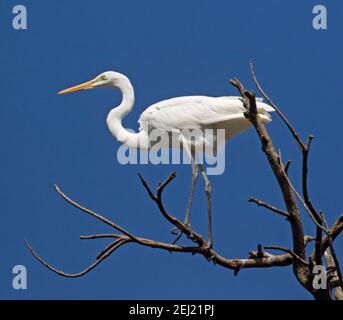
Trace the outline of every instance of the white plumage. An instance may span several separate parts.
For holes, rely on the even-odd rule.
[[[149,142],[149,133],[153,130],[162,130],[169,133],[174,133],[179,130],[186,130],[225,129],[225,141],[244,131],[251,125],[249,121],[244,115],[245,110],[242,102],[239,97],[229,96],[216,97],[200,96],[186,96],[173,98],[161,101],[150,106],[142,113],[138,121],[140,126],[138,134],[124,128],[122,124],[122,120],[132,109],[134,102],[134,90],[128,78],[124,75],[113,71],[102,73],[102,74],[92,80],[82,84],[59,92],[60,94],[76,91],[82,89],[91,89],[101,87],[109,87],[118,88],[122,93],[122,101],[119,106],[111,110],[107,118],[107,124],[114,137],[119,141],[126,144],[130,147],[137,148],[148,148],[152,145]],[[256,101],[259,114],[264,123],[270,122],[271,118],[268,112],[275,111],[272,107],[260,101]]]
[[[148,125],[154,128],[162,128],[169,131],[176,129],[191,129],[220,128],[227,129],[229,138],[236,135],[249,126],[249,122],[244,116],[245,109],[242,102],[239,97],[232,96],[222,97],[194,96],[184,96],[161,101],[150,106],[142,113],[139,119],[140,126],[140,130],[147,130]],[[274,111],[272,107],[262,102],[257,102],[257,106],[261,117],[266,123],[272,121],[268,113]],[[234,128],[230,125],[235,123]]]

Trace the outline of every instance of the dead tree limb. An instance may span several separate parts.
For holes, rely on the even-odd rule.
[[[55,189],[60,195],[63,194],[63,199],[78,209],[88,214],[92,211],[92,216],[102,221],[116,230],[122,232],[122,234],[100,234],[80,236],[81,239],[88,239],[111,238],[117,239],[112,242],[98,254],[95,262],[79,273],[67,273],[54,267],[43,259],[32,247],[27,241],[25,241],[27,246],[34,257],[43,265],[50,270],[59,275],[73,278],[83,276],[93,269],[102,262],[121,246],[130,243],[134,243],[152,248],[160,249],[171,252],[189,253],[193,255],[197,254],[201,255],[207,260],[237,272],[245,268],[257,268],[280,267],[292,264],[292,254],[275,255],[271,254],[261,257],[250,257],[246,259],[235,258],[231,259],[222,256],[214,250],[206,247],[206,240],[199,234],[188,228],[181,222],[167,212],[161,198],[163,190],[175,177],[175,173],[172,173],[164,182],[158,186],[156,196],[152,191],[143,176],[140,175],[141,180],[149,192],[153,200],[158,202],[158,206],[163,216],[172,224],[180,229],[194,241],[198,244],[194,246],[182,246],[139,237],[128,232],[123,228],[99,214],[79,204],[64,193],[58,188]]]
[[[285,217],[286,217],[288,220],[289,216],[288,212],[285,211],[277,208],[265,202],[255,198],[249,198],[249,200],[247,201],[255,203],[259,206],[261,206],[268,209]]]
[[[235,79],[230,81],[233,86],[237,88],[242,97],[243,104],[246,110],[246,116],[254,127],[261,141],[263,151],[266,155],[271,168],[277,180],[284,199],[285,205],[289,214],[289,220],[291,227],[293,242],[293,252],[302,259],[306,259],[304,236],[303,228],[299,210],[295,197],[289,183],[288,177],[280,160],[279,154],[273,144],[270,136],[262,122],[258,113],[256,103],[255,94],[246,90],[242,83],[237,79]],[[297,260],[293,259],[293,270],[300,284],[309,290],[312,286],[308,276],[309,269]],[[294,129],[292,128],[293,136],[298,137]]]

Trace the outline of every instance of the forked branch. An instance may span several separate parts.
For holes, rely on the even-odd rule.
[[[303,143],[299,135],[289,121],[271,99],[267,95],[262,88],[257,79],[252,65],[250,62],[250,68],[253,79],[260,93],[275,110],[290,131],[301,151],[303,156],[302,167],[302,197],[293,185],[288,175],[289,161],[284,165],[274,146],[270,137],[258,114],[256,104],[255,93],[246,90],[242,83],[236,79],[230,81],[232,85],[236,87],[242,97],[243,104],[247,111],[245,115],[250,121],[254,127],[261,141],[262,149],[266,155],[272,170],[279,184],[280,189],[283,196],[293,236],[293,250],[286,249],[278,246],[274,247],[292,254],[293,258],[293,269],[296,277],[300,283],[318,299],[331,299],[330,292],[319,292],[313,288],[312,283],[313,276],[312,271],[313,258],[308,262],[306,258],[305,244],[304,242],[302,220],[296,200],[297,198],[308,214],[316,227],[316,243],[315,247],[314,260],[317,265],[322,263],[322,256],[321,252],[322,244],[322,232],[326,233],[326,242],[334,249],[332,244],[330,234],[326,227],[322,225],[323,221],[319,213],[314,207],[310,199],[308,191],[308,157],[313,135],[309,136],[307,142]],[[261,205],[274,212],[286,216],[283,211],[259,200],[252,198],[251,202]],[[340,270],[338,260],[334,258],[337,270]]]
[[[92,270],[112,254],[120,247],[126,244],[131,243],[172,252],[189,253],[193,255],[198,254],[202,256],[207,260],[224,267],[235,271],[236,273],[243,268],[264,268],[290,265],[292,262],[292,254],[287,254],[277,255],[266,253],[262,256],[251,256],[247,259],[232,258],[226,258],[222,256],[214,250],[206,247],[206,241],[200,234],[192,230],[166,211],[162,199],[162,193],[164,189],[175,177],[175,173],[172,173],[166,180],[157,187],[156,195],[152,191],[144,177],[140,174],[140,178],[152,199],[157,203],[161,213],[170,223],[184,232],[191,240],[197,244],[192,246],[181,246],[136,236],[117,224],[109,220],[103,216],[79,204],[64,193],[57,186],[56,190],[61,197],[76,208],[92,216],[118,231],[122,234],[114,233],[87,235],[80,236],[81,239],[115,239],[96,256],[96,261],[82,271],[77,273],[67,273],[58,269],[47,262],[37,253],[27,241],[25,242],[31,253],[40,263],[50,270],[59,275],[72,278],[83,276]]]

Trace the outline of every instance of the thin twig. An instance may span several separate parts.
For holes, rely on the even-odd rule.
[[[318,227],[316,227],[315,247],[314,260],[316,264],[317,265],[321,265],[323,264],[321,251],[322,243],[322,230]]]
[[[334,223],[329,231],[332,241],[333,241],[342,233],[343,229],[343,214],[341,214]],[[329,239],[327,235],[326,237],[324,237],[322,241],[321,254],[323,255],[326,250],[329,246]]]
[[[111,243],[96,256],[97,261],[98,260],[102,258],[105,255],[114,247],[118,248],[122,245],[131,241],[133,241],[129,238],[128,240],[124,239],[118,239],[115,241]]]
[[[279,246],[274,246],[268,245],[270,246],[264,246],[264,249],[269,249],[282,251],[287,253],[291,254],[293,258],[297,259],[299,261],[303,264],[307,266],[310,264],[305,260],[300,257],[291,250],[290,249]]]
[[[82,211],[98,219],[104,223],[121,232],[129,237],[133,240],[137,241],[137,238],[132,234],[125,229],[120,226],[109,220],[103,216],[79,204],[75,201],[73,200],[60,190],[60,188],[56,185],[55,184],[55,189],[58,194],[65,200],[70,204]]]
[[[25,240],[25,243],[32,255],[43,265],[50,270],[59,275],[65,277],[71,278],[75,278],[83,276],[92,270],[103,261],[107,258],[117,249],[124,243],[122,242],[118,242],[109,247],[108,247],[106,252],[103,252],[102,256],[98,259],[92,264],[82,271],[78,273],[70,274],[72,273],[65,273],[65,272],[54,267],[45,261],[42,257],[37,254],[28,241]]]
[[[148,193],[148,194],[154,202],[155,201],[157,200],[157,198],[152,191],[147,182],[141,173],[138,173],[138,175],[140,179],[140,180]]]
[[[313,217],[320,226],[322,226],[322,220],[319,214],[316,209],[315,209],[309,196],[308,187],[308,158],[311,145],[312,141],[313,141],[314,137],[313,135],[309,135],[307,141],[303,150],[302,151],[303,160],[302,161],[302,188],[303,198],[308,208],[311,212]],[[316,234],[315,251],[314,260],[317,265],[322,265],[321,242],[322,244],[322,230],[318,225],[316,228]]]
[[[308,159],[311,143],[313,141],[314,137],[313,135],[310,135],[305,145],[303,152],[303,156],[302,175],[302,188],[304,200],[314,216],[315,216],[319,224],[320,220],[320,216],[315,209],[310,199],[308,189]]]
[[[176,176],[176,172],[174,171],[161,183],[159,183],[157,190],[157,198],[160,199],[162,198],[162,194],[165,188]]]
[[[316,217],[314,216],[312,211],[311,211],[302,197],[293,185],[287,175],[287,179],[290,186],[293,192],[299,200],[305,209],[309,216],[316,226],[326,233],[327,233],[327,231],[322,225],[318,223]]]
[[[257,204],[259,206],[265,207],[266,208],[287,218],[289,218],[289,213],[283,210],[277,208],[267,203],[256,198],[249,198],[249,200],[247,201]]]
[[[99,239],[102,238],[117,238],[117,239],[122,237],[122,235],[118,234],[95,234],[93,235],[81,235],[80,238],[82,240]]]
[[[162,199],[162,193],[164,189],[175,177],[175,173],[171,173],[165,181],[158,186],[157,196],[154,195],[149,185],[143,176],[143,175],[139,174],[140,179],[151,198],[157,205],[163,217],[191,239],[198,243],[200,247],[205,247],[205,241],[203,237],[199,234],[193,231],[187,226],[175,217],[169,214],[165,208]]]
[[[292,162],[291,160],[288,160],[285,166],[284,165],[284,170],[287,175],[288,175],[288,171],[290,166]]]
[[[276,112],[280,117],[286,125],[290,131],[292,135],[296,141],[302,151],[305,147],[298,134],[294,128],[288,120],[283,114],[273,101],[269,98],[269,96],[265,93],[256,77],[255,72],[253,67],[253,63],[250,62],[249,65],[252,77],[255,84],[258,90],[264,99],[274,108]]]

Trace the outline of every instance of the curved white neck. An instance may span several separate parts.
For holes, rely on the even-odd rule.
[[[119,106],[112,109],[109,113],[106,120],[108,125],[109,129],[114,137],[120,142],[126,145],[131,148],[148,148],[147,141],[147,135],[145,132],[141,131],[137,133],[130,130],[130,131],[123,127],[122,123],[122,119],[131,111],[134,104],[135,97],[134,96],[134,90],[128,78],[123,75],[121,79],[112,86],[117,88],[121,91],[122,95],[122,100]]]

